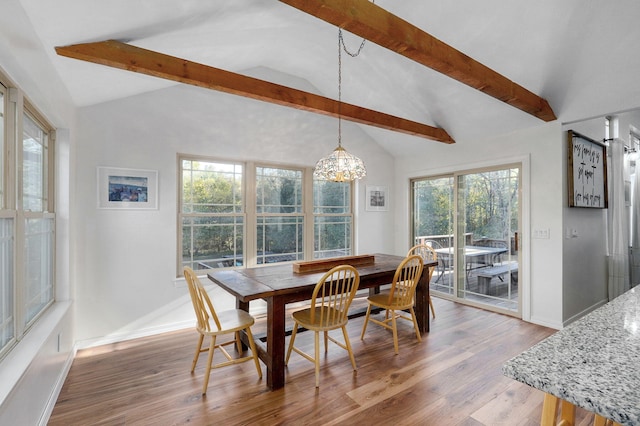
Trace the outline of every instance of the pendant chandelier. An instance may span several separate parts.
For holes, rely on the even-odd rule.
[[[350,53],[344,45],[341,28],[339,28],[338,35],[338,146],[331,154],[319,160],[315,167],[314,174],[314,178],[337,182],[352,181],[366,176],[366,170],[363,161],[359,158],[349,153],[342,147],[341,134],[341,56],[343,46],[346,53],[353,57],[357,56],[361,51],[366,40],[363,40],[358,51],[354,54]]]

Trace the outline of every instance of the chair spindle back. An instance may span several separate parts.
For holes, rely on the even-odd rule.
[[[422,257],[424,261],[431,261],[435,262],[438,261],[438,256],[435,248],[428,244],[419,244],[414,246],[408,251],[407,256],[418,255]],[[433,272],[433,268],[430,268],[429,273],[429,280],[430,282]]]
[[[358,271],[352,265],[341,265],[335,267],[326,273],[318,282],[314,290],[311,301],[310,314],[310,318],[311,322],[319,325],[326,326],[343,323],[346,323],[347,319],[348,310],[358,288],[360,279]],[[315,317],[320,314],[320,319]]]
[[[413,255],[405,258],[398,267],[394,276],[389,294],[389,304],[404,305],[412,304],[416,287],[420,279],[422,273],[424,259],[418,255]]]
[[[219,332],[221,329],[221,325],[212,303],[206,290],[193,270],[189,267],[184,267],[184,274],[189,290],[197,321],[197,327],[206,332],[211,331],[211,324],[210,320],[212,318]]]

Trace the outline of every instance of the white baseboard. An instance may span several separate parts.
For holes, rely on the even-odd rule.
[[[539,317],[532,316],[529,321],[531,323],[550,328],[557,330],[561,330],[563,328],[563,324],[558,322],[550,322],[546,320],[538,318]]]
[[[192,320],[184,321],[161,326],[127,332],[112,334],[98,338],[85,340],[81,341],[77,341],[75,345],[76,351],[83,349],[130,340],[138,338],[151,336],[163,333],[181,330],[189,328],[194,328],[195,324],[195,319]]]
[[[604,305],[609,302],[606,300],[602,300],[597,303],[586,309],[580,312],[564,321],[563,325],[566,326],[578,319],[591,312]]]
[[[77,352],[75,348],[69,353],[62,370],[61,370],[55,385],[53,389],[49,399],[45,407],[41,418],[39,422],[39,426],[46,426],[48,423],[56,403],[65,381],[74,359]]]

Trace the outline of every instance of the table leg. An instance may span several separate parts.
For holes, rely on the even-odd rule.
[[[429,332],[430,324],[430,316],[428,299],[429,295],[429,278],[432,274],[430,273],[429,268],[433,268],[435,267],[430,267],[424,269],[417,287],[416,289],[415,302],[415,308],[414,308],[418,325],[420,332]]]
[[[249,302],[243,302],[238,299],[236,299],[236,309],[240,309],[249,312]],[[246,332],[244,335],[245,339],[243,339],[241,339],[241,345],[242,351],[247,351],[248,347],[248,346],[245,340],[246,339],[248,339],[248,337],[246,337]]]
[[[267,297],[267,358],[266,362],[267,370],[267,386],[273,390],[284,387],[285,379],[285,306],[284,299],[279,296]]]

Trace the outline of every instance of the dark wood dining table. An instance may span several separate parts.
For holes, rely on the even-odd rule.
[[[266,346],[260,341],[256,342],[258,354],[267,367],[267,386],[273,390],[281,388],[285,385],[285,310],[286,304],[310,299],[314,288],[324,272],[298,273],[294,272],[291,264],[278,264],[244,269],[213,270],[207,274],[209,279],[231,294],[236,298],[236,307],[248,311],[251,300],[264,299],[267,304],[267,327]],[[374,254],[374,264],[364,265],[354,265],[360,274],[360,289],[369,289],[370,293],[374,293],[382,285],[391,283],[395,272],[404,257],[385,254]],[[434,268],[437,262],[425,262],[425,267],[415,295],[415,311],[420,332],[429,332],[429,269]]]

